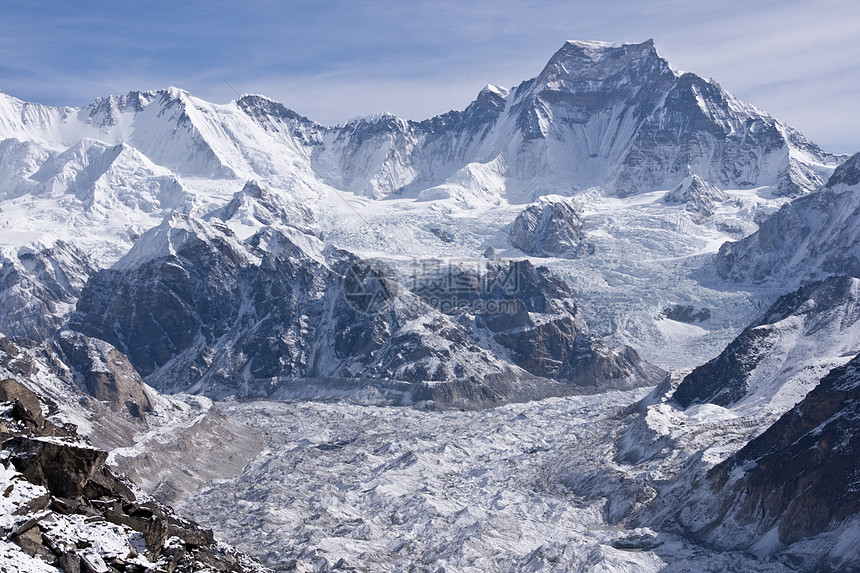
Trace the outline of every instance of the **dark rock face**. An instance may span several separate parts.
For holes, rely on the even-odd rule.
[[[24,425],[20,430],[26,433],[47,436],[62,437],[72,434],[71,428],[58,426],[45,418],[42,411],[39,399],[36,394],[15,379],[0,380],[0,402],[8,402],[12,404],[11,413],[12,419]],[[4,428],[0,424],[0,438],[4,437],[4,432],[14,432],[13,428]]]
[[[142,379],[126,357],[115,348],[103,341],[89,338],[82,334],[71,331],[63,331],[56,338],[56,347],[65,363],[72,369],[78,379],[83,382],[83,390],[97,400],[111,404],[114,410],[126,409],[135,418],[145,420],[145,413],[153,411],[153,405]]]
[[[60,497],[75,498],[82,496],[85,487],[98,468],[102,466],[107,456],[106,452],[84,447],[53,443],[25,437],[16,437],[4,442],[3,447],[13,452],[11,459],[12,463],[30,482],[44,486],[53,494]]]
[[[13,379],[0,380],[0,402],[14,402],[13,414],[23,421],[32,425],[34,430],[44,424],[44,419],[39,402],[38,397],[24,385]]]
[[[664,308],[661,314],[664,317],[679,322],[690,323],[703,322],[711,318],[711,313],[709,309],[705,308],[697,309],[690,305],[672,305],[674,306]]]
[[[277,388],[278,381],[298,377],[366,377],[412,381],[456,378],[459,374],[446,366],[460,349],[494,371],[501,371],[487,356],[469,348],[463,328],[442,318],[435,326],[431,317],[421,329],[398,332],[404,325],[430,310],[407,291],[395,295],[396,289],[383,290],[381,304],[368,309],[356,304],[358,294],[342,295],[342,288],[364,263],[348,253],[330,249],[316,259],[279,231],[266,228],[246,243],[236,240],[228,229],[178,216],[153,232],[185,237],[174,253],[148,260],[129,269],[99,271],[84,290],[72,326],[88,334],[108,341],[127,354],[132,363],[157,389],[203,391],[209,388],[218,395],[267,395]],[[426,344],[427,336],[447,341],[453,351]],[[391,304],[396,296],[404,310],[396,310]]]
[[[33,382],[32,389],[48,407],[46,419],[62,410],[69,416],[88,418],[89,432],[87,438],[100,447],[107,449],[129,446],[134,442],[134,435],[148,428],[147,414],[153,407],[152,390],[146,387],[126,358],[108,343],[68,331],[64,331],[40,345],[23,338],[10,339],[0,336],[0,379],[6,377]],[[65,435],[60,427],[53,432],[46,428],[51,423],[45,419],[46,429],[41,430],[44,434]],[[65,338],[64,344],[69,352],[65,352],[60,343],[60,338]]]
[[[685,408],[695,403],[710,403],[727,406],[743,398],[748,390],[748,379],[760,362],[771,352],[780,340],[780,330],[776,324],[792,316],[801,317],[804,330],[812,336],[830,321],[830,314],[836,311],[842,328],[847,328],[860,319],[860,310],[856,306],[857,280],[842,276],[829,278],[804,287],[793,293],[779,298],[762,317],[743,331],[720,355],[691,372],[679,385],[672,397],[679,404]]]
[[[0,257],[0,332],[12,337],[24,337],[37,341],[43,341],[56,331],[66,319],[66,308],[74,303],[87,279],[95,270],[88,257],[74,246],[59,240],[54,246],[37,252],[26,251],[14,256]]]
[[[25,424],[41,415],[38,398],[17,381],[0,382],[0,401],[10,398],[23,408],[20,412],[15,410],[0,419],[0,440],[9,457],[1,463],[19,472],[6,494],[15,488],[18,479],[46,488],[47,494],[33,498],[18,507],[16,515],[21,515],[13,529],[2,532],[7,540],[18,545],[21,551],[67,571],[168,571],[181,573],[204,570],[243,572],[261,572],[265,569],[249,558],[215,542],[213,532],[178,516],[168,507],[153,501],[139,501],[132,485],[117,477],[103,464],[108,453],[77,442],[73,431],[60,440],[45,432],[45,428],[34,428]],[[128,553],[108,556],[88,539],[69,539],[71,529],[53,528],[52,524],[72,515],[86,516],[87,521],[126,526]],[[148,568],[137,559],[138,553],[129,542],[137,534],[146,542],[146,556],[153,565]]]
[[[582,217],[573,204],[562,198],[553,199],[543,198],[542,200],[529,206],[518,215],[513,224],[511,231],[512,244],[527,254],[540,257],[580,258],[594,253],[594,246],[586,242],[582,228]]]
[[[575,307],[566,284],[527,263],[490,263],[486,274],[466,277],[466,290],[458,279],[458,292],[400,288],[391,276],[346,252],[330,248],[312,252],[274,228],[265,228],[245,242],[239,241],[224,227],[175,215],[145,236],[115,268],[95,274],[83,291],[71,327],[91,337],[105,340],[124,353],[148,382],[159,390],[202,392],[215,396],[267,396],[299,379],[350,379],[414,383],[466,381],[475,391],[490,378],[515,380],[548,377],[597,389],[608,383],[624,385],[648,383],[651,373],[630,350],[617,356],[574,324]],[[512,349],[513,363],[485,340],[489,334],[500,346]],[[535,320],[529,313],[547,314],[547,320]],[[160,255],[166,243],[173,250]],[[150,259],[142,249],[155,253]]]
[[[748,327],[716,358],[697,368],[686,377],[678,387],[672,397],[680,405],[685,408],[696,402],[708,402],[722,406],[726,406],[743,398],[746,394],[748,388],[746,383],[747,379],[759,362],[771,349],[767,343],[769,334],[763,330]]]
[[[720,502],[721,510],[704,531],[741,527],[749,530],[737,541],[749,543],[777,526],[780,540],[785,545],[830,530],[860,511],[860,397],[860,355],[846,365],[830,372],[804,400],[791,409],[761,435],[751,441],[734,455],[711,470],[703,487],[709,487]]]
[[[839,186],[851,187],[860,185],[860,152],[850,158],[836,169],[826,184],[827,189]]]
[[[488,264],[486,273],[479,275],[463,272],[448,279],[448,283],[458,285],[457,293],[444,293],[442,300],[455,298],[465,304],[451,304],[442,311],[457,317],[467,311],[474,316],[473,330],[482,331],[505,349],[515,364],[534,375],[560,381],[573,388],[605,389],[639,385],[648,380],[655,382],[666,373],[642,361],[630,347],[614,352],[575,321],[576,308],[572,293],[565,282],[552,275],[546,267],[536,267],[528,260]]]
[[[796,199],[762,222],[758,231],[738,242],[728,242],[722,245],[715,260],[718,274],[735,282],[756,284],[772,282],[780,282],[797,285],[804,281],[817,280],[832,274],[860,275],[860,226],[857,222],[860,211],[860,192],[855,176],[860,157],[859,153],[845,163],[844,167],[836,172],[825,187],[815,193]]]

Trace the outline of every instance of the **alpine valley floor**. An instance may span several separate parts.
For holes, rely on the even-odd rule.
[[[220,480],[178,504],[182,512],[215,529],[217,534],[278,570],[318,571],[339,570],[386,571],[557,571],[607,572],[636,571],[792,571],[790,556],[763,561],[744,553],[712,551],[692,544],[675,535],[642,528],[628,530],[617,522],[648,500],[649,481],[661,476],[656,462],[644,470],[613,461],[615,436],[624,423],[621,413],[648,390],[639,390],[594,396],[559,398],[476,411],[433,411],[339,403],[277,402],[221,403],[223,410],[265,436],[266,448],[234,479]]]

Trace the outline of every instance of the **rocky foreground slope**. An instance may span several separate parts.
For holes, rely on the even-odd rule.
[[[857,526],[860,509],[860,478],[857,461],[860,457],[860,355],[844,366],[833,370],[801,401],[764,432],[726,460],[708,472],[706,477],[696,486],[708,493],[703,496],[692,493],[691,502],[678,513],[679,520],[693,535],[713,543],[737,547],[748,547],[762,540],[773,545],[788,545],[840,527]],[[857,566],[857,561],[845,566]]]
[[[0,440],[2,444],[0,482],[3,492],[0,502],[0,528],[4,537],[0,544],[0,569],[7,571],[109,573],[113,572],[162,573],[185,572],[263,572],[267,570],[252,559],[215,540],[212,532],[178,516],[170,509],[144,494],[128,481],[116,476],[105,464],[107,453],[80,442],[73,426],[60,427],[44,418],[38,396],[14,379],[0,380]]]

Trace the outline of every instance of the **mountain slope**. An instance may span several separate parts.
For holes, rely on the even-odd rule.
[[[860,209],[860,154],[855,154],[835,171],[825,186],[815,193],[799,198],[784,206],[776,213],[764,221],[757,232],[737,242],[723,244],[717,256],[716,263],[719,275],[740,283],[765,284],[785,283],[795,285],[803,281],[815,280],[831,274],[860,275],[860,228],[857,224],[857,214]]]
[[[214,217],[209,223],[176,213],[145,235],[113,268],[95,273],[83,290],[70,326],[88,335],[108,341],[121,350],[156,389],[168,392],[202,392],[215,397],[288,395],[336,378],[356,387],[400,384],[408,400],[448,400],[444,384],[454,384],[456,400],[475,404],[647,383],[662,373],[645,365],[630,348],[617,355],[576,323],[568,286],[528,263],[501,263],[482,274],[455,277],[466,290],[449,291],[435,287],[413,292],[398,284],[385,270],[338,249],[324,247],[317,239],[279,227],[264,227],[246,241],[239,240],[225,224]]]
[[[736,547],[758,543],[759,550],[791,544],[850,523],[860,510],[858,467],[860,444],[858,425],[860,397],[860,355],[845,365],[830,372],[805,398],[765,431],[724,462],[712,469],[697,489],[706,491],[711,503],[702,504],[702,496],[694,494],[697,504],[684,507],[678,518],[696,535],[714,543]],[[834,556],[822,565],[846,570],[858,566],[860,559],[855,548],[836,548],[843,554]]]
[[[38,341],[44,341],[64,323],[86,281],[95,270],[89,257],[75,246],[58,240],[52,247],[37,249],[23,249],[16,253],[8,251],[0,256],[0,332],[13,337],[21,336]]]
[[[710,403],[738,410],[768,410],[792,405],[809,391],[825,372],[845,362],[860,349],[860,279],[838,276],[809,285],[776,301],[761,318],[746,329],[716,358],[686,376],[673,394],[673,399],[685,409],[694,403]]]

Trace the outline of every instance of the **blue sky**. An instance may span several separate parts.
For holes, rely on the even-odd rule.
[[[318,121],[332,124],[359,115],[387,111],[416,120],[465,106],[487,82],[509,87],[536,75],[567,38],[638,42],[654,37],[658,50],[678,68],[716,79],[724,87],[796,127],[827,150],[846,153],[860,151],[860,41],[860,3],[844,1],[758,1],[688,2],[665,0],[637,3],[607,0],[599,4],[565,1],[366,0],[220,1],[169,2],[161,1],[111,2],[1,1],[0,6],[0,90],[20,98],[56,105],[83,105],[101,95],[176,85],[210,101],[225,102],[235,98],[235,92],[265,94]]]

